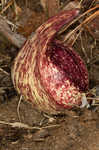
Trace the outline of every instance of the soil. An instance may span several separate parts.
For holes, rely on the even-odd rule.
[[[20,107],[20,112],[21,122],[30,126],[39,127],[41,127],[41,130],[35,129],[30,130],[25,128],[12,127],[9,125],[0,124],[0,150],[51,150],[99,150],[99,106],[98,108],[94,108],[90,110],[86,109],[67,111],[66,115],[64,116],[56,116],[52,122],[50,121],[41,114],[40,113],[35,111],[31,105],[24,101],[22,101]],[[19,122],[19,120],[17,112],[17,107],[19,99],[17,96],[6,102],[0,105],[0,121],[11,122],[9,123]]]
[[[13,86],[10,73],[12,64],[15,57],[19,50],[13,46],[0,34],[0,150],[99,150],[99,106],[92,106],[89,108],[81,108],[83,109],[76,108],[72,110],[67,110],[64,115],[51,116],[38,112],[33,108],[31,104],[26,102],[27,101],[22,100],[19,108],[19,103],[20,98]],[[83,35],[82,38],[84,43],[84,47],[88,50],[86,56],[81,50],[81,41],[77,40],[74,46],[78,51],[83,58],[87,64],[88,69],[89,73],[90,85],[90,89],[97,86],[97,96],[99,96],[99,52],[96,51],[99,47],[98,40],[92,40],[92,38],[88,38],[89,34],[87,31],[87,41]],[[39,1],[34,0],[34,5],[27,4],[31,6],[30,11],[33,11],[32,17],[37,14],[38,17],[38,9],[33,9],[39,7],[40,13],[44,13],[41,8]],[[46,19],[37,21],[36,19],[40,19],[40,17],[36,18],[36,15],[33,23],[38,22],[37,26],[34,27],[33,31]],[[93,47],[93,53],[91,57],[90,50],[92,45]],[[92,61],[91,65],[87,63],[90,58]],[[98,56],[98,60],[96,61],[92,58],[97,58],[94,56]],[[24,30],[26,30],[26,19],[24,25],[25,26]],[[19,6],[24,5],[18,1]],[[25,36],[27,37],[30,31]],[[28,127],[24,126],[28,124]],[[30,127],[36,127],[34,128],[28,128]],[[44,19],[44,15],[42,14],[42,15]],[[10,18],[12,14],[9,16]],[[14,127],[14,123],[16,123]]]

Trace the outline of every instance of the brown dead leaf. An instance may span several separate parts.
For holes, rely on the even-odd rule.
[[[44,13],[40,12],[41,13],[33,12],[32,12],[31,16],[27,18],[26,22],[24,23],[26,24],[21,25],[17,30],[18,32],[26,37],[27,37],[39,27],[46,19],[46,17]]]

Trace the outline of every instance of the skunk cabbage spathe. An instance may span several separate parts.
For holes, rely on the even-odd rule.
[[[65,46],[59,41],[55,39],[55,35],[64,24],[68,24],[69,23],[78,15],[79,11],[77,9],[73,10],[67,11],[62,12],[51,18],[37,29],[34,36],[30,39],[29,38],[19,52],[16,58],[15,59],[14,64],[12,70],[12,79],[15,87],[19,94],[21,94],[26,100],[31,102],[35,108],[42,111],[53,114],[73,107],[81,105],[82,101],[82,93],[86,91],[88,88],[88,73],[85,65],[83,61],[78,54],[74,51],[72,47]]]

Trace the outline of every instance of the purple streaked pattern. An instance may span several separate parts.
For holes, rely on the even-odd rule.
[[[54,39],[56,34],[59,30],[64,24],[68,24],[70,22],[78,15],[79,12],[76,8],[75,10],[67,11],[62,12],[51,18],[37,29],[35,34],[31,39],[27,40],[27,41],[18,54],[14,62],[14,64],[12,70],[12,79],[15,87],[19,94],[23,95],[24,96],[26,100],[30,101],[33,105],[33,106],[39,110],[50,113],[56,113],[62,111],[63,111],[67,108],[72,108],[73,106],[77,106],[81,104],[82,91],[83,92],[85,92],[88,88],[88,73],[83,61],[80,57],[71,47],[67,47],[63,45],[59,42]]]

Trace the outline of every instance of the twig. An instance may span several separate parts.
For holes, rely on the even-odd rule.
[[[7,75],[8,76],[10,76],[10,74],[1,68],[0,67],[0,71]]]
[[[63,33],[63,32],[68,29],[66,28],[70,28],[68,27],[73,24],[81,18],[90,12],[98,8],[99,8],[99,5],[96,6],[88,10],[78,17],[71,22],[70,24],[66,25],[67,26],[62,28],[64,29],[62,29],[57,33],[59,34]]]
[[[88,65],[88,67],[94,64],[95,62],[99,61],[99,55],[96,56],[91,59],[90,58],[90,62],[86,65]]]
[[[1,0],[1,5],[3,10],[4,5],[6,5],[7,1],[8,0]]]
[[[89,29],[88,25],[84,25],[85,28],[90,34],[94,39],[96,39],[94,33],[95,32],[92,32],[90,28]]]
[[[98,101],[99,103],[99,97],[87,97],[87,99],[94,100]]]
[[[51,125],[43,127],[40,128],[42,129],[47,129],[51,128],[60,127],[60,125],[58,124],[54,125]]]
[[[69,36],[66,36],[63,42],[65,42],[71,35],[79,30],[84,24],[88,23],[94,19],[95,17],[99,15],[99,11],[96,11],[96,12],[92,14],[92,15],[87,18],[79,25],[72,31],[67,35]]]
[[[31,130],[35,130],[48,129],[58,127],[60,127],[60,125],[56,124],[58,125],[53,125],[42,127],[32,127],[26,124],[18,122],[11,123],[3,121],[0,121],[0,124],[12,126],[14,128],[19,127],[17,128],[22,128]]]
[[[14,0],[10,0],[7,5],[7,7],[6,5],[0,13],[0,16],[2,14],[12,5],[13,1]]]
[[[4,58],[2,59],[11,60],[11,58],[10,57],[5,55],[1,53],[0,52],[0,56]]]
[[[71,45],[72,47],[77,39],[78,39],[79,35],[81,35],[83,29],[82,28],[76,36],[74,40]]]
[[[83,40],[81,34],[80,35],[81,47],[81,49],[86,58],[88,64],[89,60],[88,56],[84,47]]]
[[[18,122],[11,123],[3,121],[0,121],[0,124],[8,125],[13,127],[14,129],[15,127],[29,129],[40,130],[42,128],[36,127],[32,127],[26,124]]]
[[[21,122],[20,111],[19,113],[20,106],[22,99],[22,95],[21,95],[18,103],[17,110],[18,117],[20,122]]]
[[[10,40],[10,44],[11,43],[16,46],[16,47],[21,48],[24,43],[26,40],[27,39],[23,37],[23,36],[16,33],[12,32],[9,26],[8,25],[7,21],[1,16],[0,17],[0,31],[8,40],[9,42]]]

